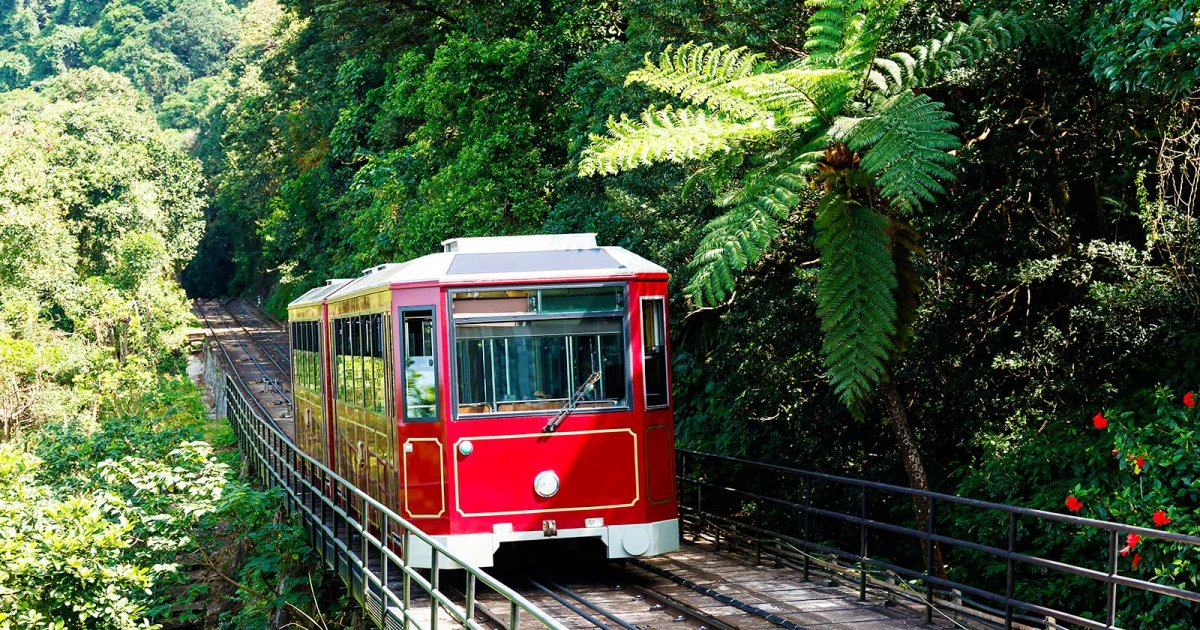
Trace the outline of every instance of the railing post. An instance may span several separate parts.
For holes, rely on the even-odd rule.
[[[470,620],[474,618],[475,613],[476,581],[475,573],[467,572],[466,577],[465,609],[466,615],[466,619]]]
[[[1014,512],[1009,512],[1008,535],[1008,553],[1006,565],[1006,599],[1004,608],[1005,612],[1005,630],[1012,630],[1014,613],[1012,603],[1014,592],[1014,557],[1017,534],[1017,514]]]
[[[860,510],[860,574],[859,597],[860,601],[866,601],[867,571],[866,566],[868,551],[868,539],[866,519],[867,515],[868,488],[864,484],[862,491]]]
[[[1116,605],[1117,583],[1110,581],[1107,586],[1106,609],[1107,626],[1111,628],[1116,626],[1117,609]],[[1109,558],[1109,577],[1115,577],[1118,572],[1119,550],[1118,552],[1119,538],[1119,533],[1115,530],[1110,530]]]
[[[809,525],[812,495],[812,482],[811,477],[805,476],[805,506],[803,520],[803,541],[804,545],[803,568],[803,581],[810,581],[810,556]]]
[[[932,581],[935,556],[935,542],[933,538],[935,533],[936,511],[936,499],[930,496],[929,509],[926,526],[926,591],[925,624],[932,624],[933,620],[934,596],[934,586]]]
[[[754,530],[755,550],[755,566],[760,566],[762,563],[762,540],[760,524],[760,512],[756,509],[754,518],[754,522],[752,526]]]
[[[430,583],[432,589],[430,594],[431,612],[431,616],[429,626],[429,630],[437,630],[438,624],[439,601],[435,594],[439,592],[440,586],[439,551],[431,546]]]
[[[401,547],[401,561],[403,576],[402,597],[404,613],[404,630],[408,629],[410,625],[409,613],[411,601],[411,570],[410,563],[411,555],[410,551],[411,541],[411,532],[406,526],[402,534]]]
[[[370,521],[368,512],[369,506],[365,496],[360,496],[360,528],[359,532],[360,542],[360,559],[362,578],[363,603],[367,602],[370,584],[368,579],[369,567],[369,546],[368,541],[369,525]]]

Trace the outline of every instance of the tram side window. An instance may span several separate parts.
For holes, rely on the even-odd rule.
[[[643,366],[646,392],[646,408],[661,407],[669,404],[668,369],[666,351],[666,336],[665,303],[662,298],[643,300],[642,307]]]
[[[334,321],[335,347],[334,369],[337,379],[337,393],[340,401],[379,415],[390,414],[393,408],[393,395],[387,375],[390,370],[390,362],[388,337],[390,325],[390,315],[372,314],[338,319]]]
[[[432,310],[401,310],[403,344],[402,348],[403,382],[403,404],[406,421],[437,421],[437,388],[434,351],[434,327]]]
[[[316,392],[320,392],[319,351],[319,327],[318,322],[308,321],[306,322],[292,322],[291,327],[291,335],[295,388]]]

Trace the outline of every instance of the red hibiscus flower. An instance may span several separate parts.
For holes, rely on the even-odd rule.
[[[1141,539],[1140,535],[1132,533],[1127,535],[1127,545],[1120,550],[1120,556],[1128,556],[1131,551],[1137,547]]]
[[[1171,520],[1164,511],[1160,509],[1156,511],[1153,515],[1153,519],[1155,526],[1162,527],[1172,522]]]
[[[1119,450],[1115,449],[1112,450],[1112,455],[1116,456],[1119,455]]]
[[[1145,465],[1145,458],[1141,456],[1138,456],[1135,461],[1136,464],[1139,469],[1144,469]]]
[[[1108,425],[1108,420],[1103,417],[1102,413],[1098,412],[1093,418],[1093,422],[1094,426],[1097,430],[1105,429]]]
[[[1132,566],[1135,570],[1139,565],[1142,559],[1139,553],[1135,553],[1132,560]]]
[[[1068,496],[1065,502],[1065,504],[1071,512],[1076,512],[1082,508],[1083,504],[1076,497],[1072,496]]]
[[[1191,408],[1195,407],[1196,403],[1194,393],[1189,391],[1184,395],[1183,399],[1183,403],[1186,407]]]

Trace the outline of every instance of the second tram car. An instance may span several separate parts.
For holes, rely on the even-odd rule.
[[[451,239],[444,243],[444,252],[371,269],[353,280],[333,280],[289,304],[297,445],[475,566],[490,566],[501,543],[591,537],[605,543],[608,558],[651,556],[678,548],[679,533],[674,464],[674,433],[667,340],[667,271],[620,247],[597,247],[594,234]],[[428,550],[410,549],[410,557],[416,566],[429,566]]]

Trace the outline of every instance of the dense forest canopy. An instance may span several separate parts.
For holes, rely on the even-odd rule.
[[[257,295],[275,309],[325,279],[436,251],[442,239],[458,236],[587,231],[665,264],[672,272],[677,435],[682,445],[891,481],[913,477],[903,454],[919,456],[933,488],[1063,512],[1069,495],[1084,515],[1142,523],[1162,508],[1176,531],[1200,533],[1200,460],[1194,453],[1196,411],[1183,396],[1200,384],[1200,229],[1196,206],[1200,148],[1200,0],[1030,1],[736,0],[519,0],[501,3],[468,0],[0,0],[0,367],[0,414],[6,438],[64,418],[83,419],[88,432],[159,395],[158,373],[179,367],[181,326],[189,319],[180,281],[192,296]],[[716,84],[653,74],[681,46],[690,51],[740,50],[746,77],[810,68],[862,71],[863,82],[839,83],[815,127],[794,117],[769,129],[703,127],[673,146],[688,106],[729,113]],[[879,296],[891,314],[886,358],[847,395],[830,349],[830,278],[836,264],[861,290],[869,273],[895,278]],[[854,135],[845,121],[864,121],[902,101],[937,113],[915,132],[935,135],[925,175],[908,204],[888,193],[890,160],[866,162],[883,133]],[[829,235],[839,215],[821,210],[829,194],[880,200],[878,256],[839,255]],[[653,106],[667,124],[614,168],[587,166],[623,119]],[[972,40],[970,54],[917,80],[902,55],[924,62],[921,51]],[[870,50],[838,57],[841,44],[811,45],[826,27],[853,34],[855,24],[869,24]],[[1150,550],[1140,570],[1195,585],[1195,565]],[[1188,612],[1130,599],[1125,605],[1145,623],[1189,625]],[[784,169],[808,151],[843,180]],[[909,425],[913,449],[898,449],[897,417]],[[782,174],[786,187],[754,188],[764,172]],[[996,524],[966,521],[962,525],[978,535],[994,533]],[[830,158],[831,138],[847,147],[839,169]],[[957,29],[998,15],[1004,19],[965,35]],[[707,272],[719,278],[717,291],[699,290]],[[1069,558],[1074,548],[1065,535],[1054,554]],[[964,559],[952,571],[983,571]],[[26,502],[57,500],[60,488]],[[1042,599],[1071,596],[1047,587]]]

